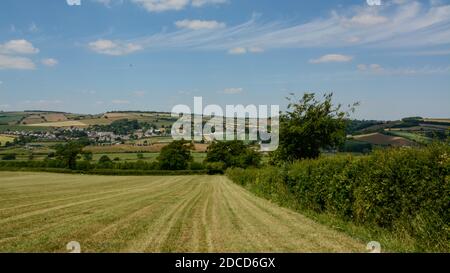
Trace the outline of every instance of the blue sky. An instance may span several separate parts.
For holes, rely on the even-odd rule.
[[[182,103],[192,105],[194,96],[203,96],[205,104],[279,104],[283,107],[288,93],[319,92],[333,92],[337,102],[347,104],[358,101],[361,105],[355,114],[355,118],[376,119],[395,119],[407,116],[450,117],[450,2],[441,0],[421,1],[399,0],[381,1],[381,5],[369,5],[366,0],[329,0],[325,1],[267,0],[80,0],[81,5],[68,5],[67,0],[2,0],[0,6],[0,110],[6,111],[30,109],[53,110],[82,113],[98,113],[110,110],[155,110],[170,111],[174,105]]]

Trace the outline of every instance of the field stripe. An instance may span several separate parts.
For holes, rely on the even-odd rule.
[[[119,177],[34,173],[16,173],[2,172],[0,178],[0,203],[0,252],[65,252],[65,244],[73,240],[80,241],[83,252],[359,252],[365,251],[364,244],[341,233],[319,224],[295,212],[275,205],[266,200],[259,198],[222,176]]]

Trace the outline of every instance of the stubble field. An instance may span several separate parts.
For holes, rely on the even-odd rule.
[[[81,245],[81,252],[365,252],[364,244],[346,235],[319,224],[295,212],[277,206],[250,193],[222,176],[204,176],[124,177],[29,173],[0,172],[0,252],[67,252],[66,244],[71,241],[78,241]]]

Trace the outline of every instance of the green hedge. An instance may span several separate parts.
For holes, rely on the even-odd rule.
[[[446,144],[434,144],[424,148],[401,148],[375,151],[371,155],[358,157],[346,156],[325,157],[315,160],[306,160],[282,167],[268,167],[260,169],[232,169],[226,172],[233,181],[248,188],[259,195],[284,205],[301,209],[313,210],[318,213],[330,213],[341,219],[365,226],[376,226],[414,239],[416,251],[450,251],[450,146]]]

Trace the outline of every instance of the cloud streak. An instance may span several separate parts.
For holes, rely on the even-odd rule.
[[[192,29],[182,29],[171,31],[165,31],[148,36],[142,37],[127,41],[121,41],[122,44],[132,44],[143,49],[152,50],[212,50],[228,52],[236,48],[257,48],[265,50],[291,48],[329,48],[360,47],[397,49],[406,47],[411,48],[425,47],[450,44],[450,5],[428,5],[413,1],[396,1],[400,4],[391,3],[381,7],[374,8],[365,6],[354,7],[343,11],[332,11],[328,17],[315,19],[305,23],[298,24],[282,21],[262,22],[258,16],[254,16],[248,21],[241,24],[222,28],[216,28],[199,32]],[[131,53],[138,50],[118,50],[123,53]]]

